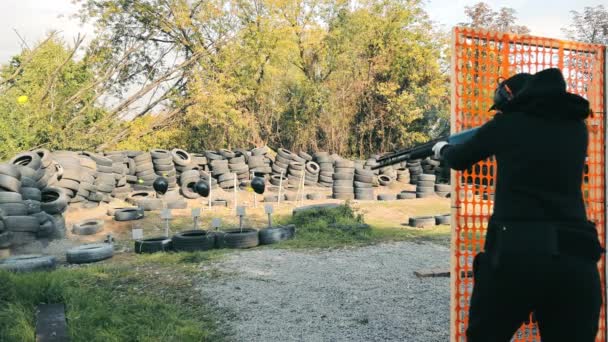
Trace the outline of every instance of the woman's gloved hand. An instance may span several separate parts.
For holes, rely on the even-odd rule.
[[[433,153],[434,151],[434,158],[437,159],[441,159],[441,152],[442,148],[446,146],[449,143],[445,141],[439,141],[441,142],[437,142],[432,148]]]

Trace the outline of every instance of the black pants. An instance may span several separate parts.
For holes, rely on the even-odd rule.
[[[475,258],[473,267],[475,280],[469,314],[469,325],[467,331],[468,342],[497,342],[510,341],[514,334],[523,323],[528,321],[532,311],[535,315],[543,342],[565,341],[574,342],[594,342],[598,328],[600,308],[602,303],[601,285],[596,263],[590,260],[577,257],[561,256],[547,260],[532,260],[528,258],[512,259],[497,268],[492,267],[487,254],[479,253]]]

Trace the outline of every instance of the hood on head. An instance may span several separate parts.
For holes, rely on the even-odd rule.
[[[515,98],[504,107],[504,112],[521,112],[539,117],[565,119],[580,120],[586,119],[590,114],[589,102],[581,96],[567,92],[567,87],[566,82],[560,70],[556,68],[551,68],[539,72],[531,76],[524,88],[516,94]]]

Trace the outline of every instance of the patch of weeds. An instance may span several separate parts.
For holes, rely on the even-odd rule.
[[[371,227],[365,224],[363,216],[356,213],[348,204],[333,208],[322,208],[300,212],[290,218],[280,220],[285,224],[294,224],[297,230],[295,239],[284,242],[278,245],[285,247],[301,248],[312,247],[336,247],[354,244],[366,244],[373,241],[373,233]]]
[[[193,289],[192,280],[187,274],[173,268],[143,263],[123,264],[119,263],[59,269],[51,272],[37,272],[25,274],[14,274],[0,270],[0,341],[35,341],[35,307],[41,303],[65,303],[69,334],[73,341],[222,341],[225,336],[211,310]]]

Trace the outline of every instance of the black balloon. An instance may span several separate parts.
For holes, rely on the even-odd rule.
[[[159,177],[154,181],[153,186],[154,190],[159,194],[162,195],[166,193],[168,189],[168,182],[166,178],[162,177]]]
[[[194,189],[200,196],[204,197],[208,197],[210,192],[209,186],[207,181],[202,180],[200,181],[199,181],[195,184]]]
[[[263,194],[265,190],[265,182],[264,178],[260,177],[254,177],[251,182],[251,186],[256,193],[259,194]]]

